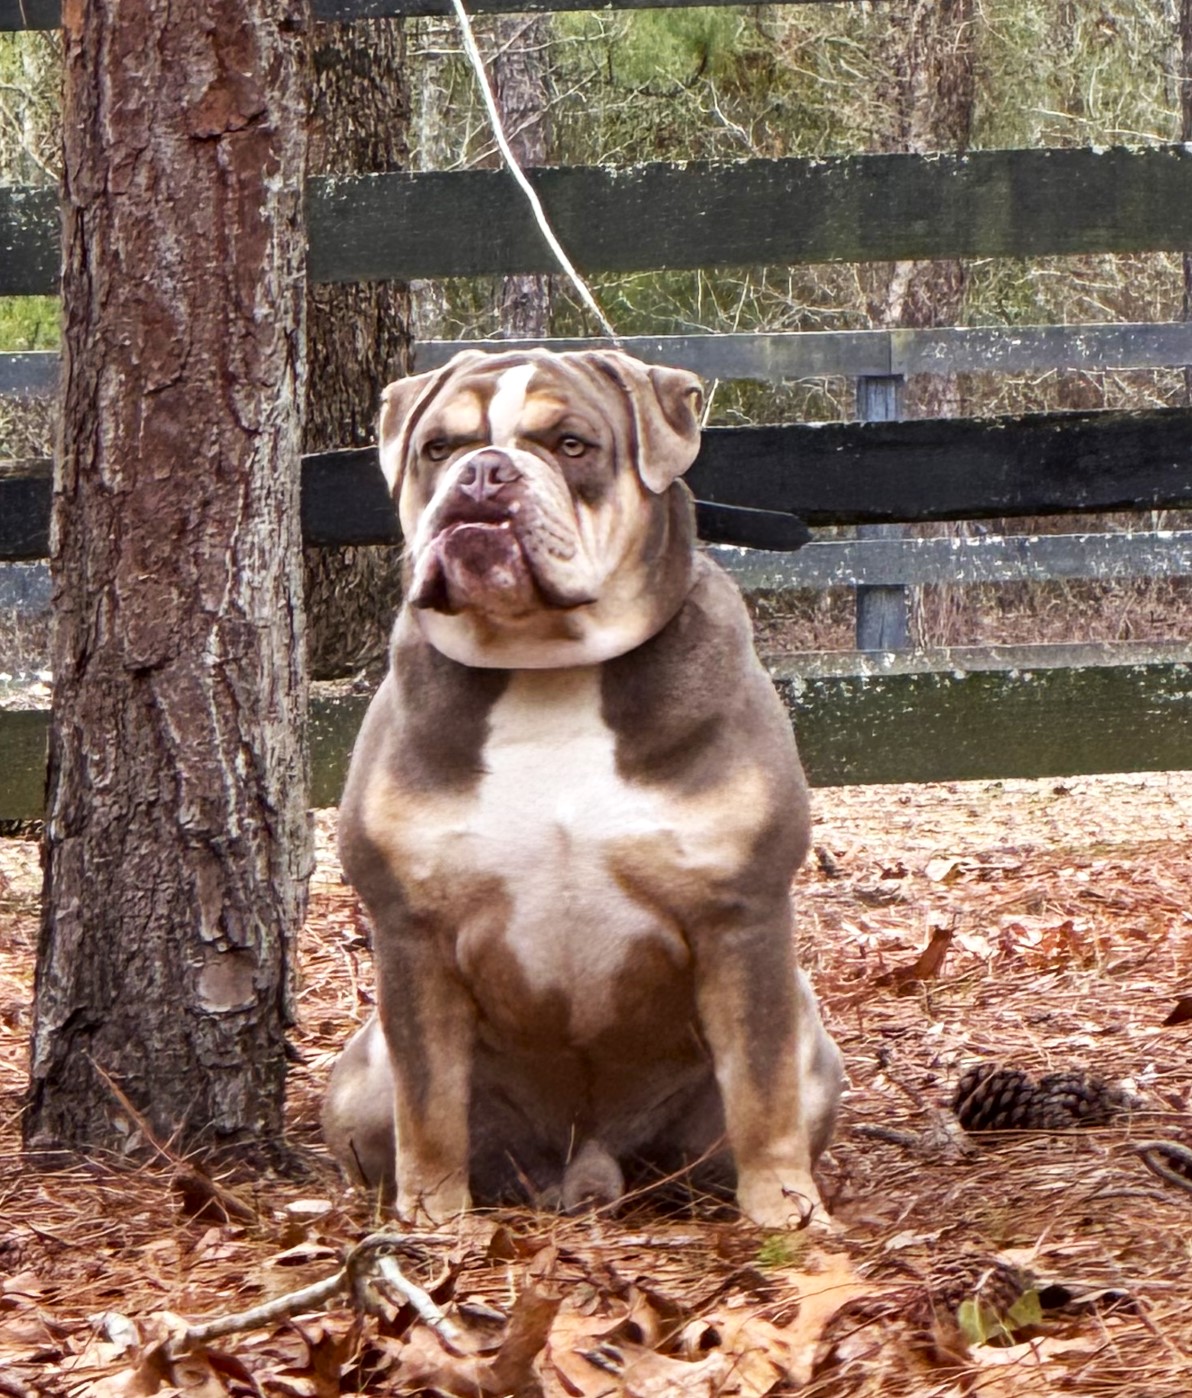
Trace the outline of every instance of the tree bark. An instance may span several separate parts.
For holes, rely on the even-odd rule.
[[[550,22],[547,16],[499,16],[494,22],[495,53],[492,71],[494,93],[513,154],[522,168],[533,168],[547,164],[549,143],[549,70],[546,56],[550,39]],[[549,334],[551,303],[551,278],[546,275],[512,275],[501,279],[499,317],[502,334],[512,338],[542,338]]]
[[[897,152],[965,151],[971,141],[976,89],[973,37],[977,0],[915,0],[907,5],[889,7],[883,66],[887,75],[883,97],[888,111],[886,151]],[[967,269],[959,259],[903,262],[872,268],[869,310],[872,324],[888,328],[946,326],[959,323],[967,288]],[[956,640],[964,594],[961,588],[909,589],[911,626],[919,645],[940,645]],[[963,410],[956,376],[920,375],[907,379],[900,407],[906,417],[950,417]],[[939,527],[946,533],[964,533],[963,525]]]
[[[287,953],[302,919],[312,849],[307,813],[299,474],[303,348],[304,238],[302,207],[308,34],[299,0],[215,0],[200,10],[135,0],[93,4],[64,4],[63,404],[52,522],[54,700],[50,752],[43,918],[39,950],[26,1143],[32,1148],[132,1149],[139,1134],[97,1071],[111,1075],[162,1138],[265,1148],[282,1132],[285,1030],[291,1011]]]
[[[1179,19],[1178,67],[1177,65],[1180,121],[1180,141],[1186,144],[1192,141],[1192,0],[1180,0]],[[1183,319],[1192,321],[1192,252],[1186,251],[1182,257],[1183,287]],[[1184,390],[1186,403],[1192,404],[1192,366],[1184,366]]]
[[[367,444],[375,440],[380,393],[386,383],[410,371],[410,294],[404,283],[312,285],[307,294],[308,391],[304,442],[307,452]],[[341,175],[409,169],[409,107],[404,34],[400,20],[315,25],[308,173]],[[394,547],[307,549],[305,557],[310,668],[315,678],[330,678],[351,673],[385,656],[390,627],[400,598],[400,550]]]
[[[890,7],[883,53],[886,81],[883,96],[888,113],[886,151],[920,153],[967,150],[971,138],[975,99],[975,69],[973,43],[976,0],[914,0],[911,4]],[[965,265],[958,260],[900,262],[875,268],[869,299],[870,321],[880,327],[931,327],[957,324],[963,308],[967,281]],[[959,410],[955,378],[944,376],[915,376],[908,384],[904,411],[909,416],[950,416]]]

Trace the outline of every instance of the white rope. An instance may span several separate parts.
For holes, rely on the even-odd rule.
[[[589,288],[575,268],[551,227],[536,192],[519,164],[506,136],[500,112],[496,102],[463,0],[451,0],[460,28],[465,51],[474,71],[483,96],[495,138],[505,164],[527,198],[539,227],[560,266],[572,283],[581,299],[607,335],[616,341],[617,335]]]

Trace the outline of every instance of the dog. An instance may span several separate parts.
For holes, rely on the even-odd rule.
[[[787,715],[754,652],[748,613],[731,579],[696,547],[693,498],[680,478],[697,456],[702,389],[696,376],[605,350],[558,354],[463,351],[443,369],[394,382],[383,393],[378,450],[406,542],[404,602],[392,632],[391,663],[357,738],[340,812],[341,861],[373,921],[378,1012],[350,1041],[333,1068],[322,1117],[326,1142],[349,1174],[393,1200],[398,1217],[439,1222],[476,1205],[527,1200],[573,1210],[615,1202],[628,1187],[693,1165],[732,1187],[743,1215],[769,1229],[826,1221],[811,1169],[832,1133],[843,1070],[793,950],[790,882],[810,842],[807,790]]]

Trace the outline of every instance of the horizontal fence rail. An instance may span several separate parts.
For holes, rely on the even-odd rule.
[[[778,659],[770,671],[793,719],[814,785],[1033,777],[1192,769],[1192,665],[1186,644],[1149,646],[1053,646],[950,649],[876,658],[845,654]]]
[[[1192,575],[1192,531],[1139,531],[1114,533],[813,541],[796,553],[717,545],[709,550],[717,562],[732,574],[742,589],[753,594],[828,587],[958,585],[1035,581],[1113,581],[1140,576],[1169,578]],[[49,608],[51,591],[48,566],[41,563],[0,563],[0,608],[35,613]]]
[[[705,430],[699,458],[686,477],[698,501],[791,518],[813,527],[899,522],[920,522],[1192,507],[1192,409],[1159,409],[1142,412],[1051,413],[1002,418],[811,424]],[[394,512],[372,447],[304,457],[302,489],[303,532],[308,543],[326,545],[394,543],[400,538]],[[30,561],[47,555],[51,485],[49,464],[35,461],[0,474],[0,559]],[[807,536],[789,520],[711,512],[705,518],[718,522],[704,537],[773,548],[776,532],[790,531],[780,546],[793,547]]]
[[[968,327],[920,330],[809,331],[622,337],[615,345],[647,362],[691,369],[708,379],[746,379],[772,382],[834,375],[879,377],[983,372],[1016,373],[1073,370],[1148,369],[1192,365],[1192,322],[1141,322],[1066,326]],[[414,345],[416,371],[438,368],[463,349],[508,352],[538,347],[561,351],[608,348],[615,342],[597,337],[539,340],[420,341]],[[0,354],[0,395],[48,395],[56,390],[59,358],[54,350]]]
[[[740,265],[1180,250],[1192,246],[1192,147],[1164,146],[1147,149],[982,151],[963,155],[867,155],[829,159],[749,160],[737,163],[646,164],[629,168],[544,168],[527,172],[575,265],[590,273]],[[505,170],[382,174],[310,180],[307,187],[308,273],[316,283],[554,271],[555,263],[521,191]],[[57,289],[58,195],[51,189],[0,188],[0,295],[47,294]]]
[[[319,21],[341,22],[394,17],[453,14],[452,0],[312,0],[311,9],[314,18]],[[624,10],[660,8],[683,8],[708,5],[726,6],[735,0],[616,0],[615,6],[597,4],[590,0],[466,0],[467,9],[474,14],[537,12],[568,12],[614,8]],[[0,31],[56,29],[60,24],[60,0],[0,0]],[[840,3],[844,0],[776,0],[783,4]]]
[[[538,347],[565,352],[616,346],[646,362],[689,369],[708,379],[776,381],[837,375],[879,377],[982,372],[1013,373],[1076,370],[1164,368],[1192,364],[1192,321],[947,328],[679,335],[623,337],[614,342],[604,338],[505,339],[415,342],[415,370],[438,369],[463,349],[508,352]]]
[[[0,397],[24,396],[35,397],[50,396],[57,390],[61,355],[56,351],[36,351],[32,352],[0,352]]]
[[[720,546],[711,550],[713,557],[732,574],[742,589],[754,593],[837,586],[885,586],[960,585],[1030,581],[1115,581],[1135,576],[1172,577],[1192,575],[1192,531],[1141,531],[1116,533],[840,540],[814,541],[794,555]]]
[[[985,779],[1192,768],[1192,669],[1185,646],[1042,646],[1013,648],[951,649],[876,659],[846,653],[773,659],[769,668],[795,726],[808,775],[814,785]],[[0,820],[37,819],[43,810],[48,713],[40,710],[0,710]],[[312,804],[323,807],[338,802],[351,750],[368,697],[327,698],[316,693],[311,702]]]

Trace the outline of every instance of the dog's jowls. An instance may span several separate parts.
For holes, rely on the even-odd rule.
[[[733,1181],[741,1211],[766,1227],[795,1226],[822,1208],[810,1170],[833,1129],[841,1062],[794,957],[789,885],[809,840],[806,788],[786,715],[753,651],[747,615],[732,581],[694,547],[693,503],[680,478],[698,452],[699,381],[684,371],[650,368],[618,352],[534,353],[462,354],[443,370],[391,384],[383,401],[380,453],[408,544],[405,601],[394,630],[390,672],[372,703],[356,746],[339,818],[343,864],[374,920],[379,1013],[350,1041],[334,1068],[323,1117],[328,1143],[352,1175],[391,1194],[401,1217],[440,1220],[476,1203],[526,1199],[572,1208],[616,1199],[626,1187],[698,1162],[696,1179]]]

